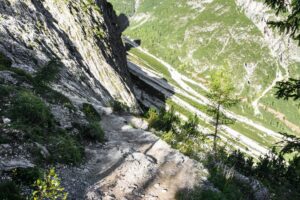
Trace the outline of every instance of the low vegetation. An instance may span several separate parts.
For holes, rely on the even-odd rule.
[[[254,163],[252,158],[247,157],[242,152],[236,151],[230,154],[225,154],[223,157],[223,162],[228,165],[234,167],[238,171],[246,176],[253,177],[262,182],[264,186],[268,188],[271,195],[271,199],[276,199],[280,200],[289,199],[299,199],[300,195],[300,171],[299,173],[300,165],[300,138],[293,136],[285,134],[286,139],[276,145],[269,154],[261,157],[257,163]],[[284,158],[290,153],[294,153],[287,158],[289,159]]]
[[[75,124],[73,125],[79,130],[80,134],[80,138],[82,141],[82,139],[87,141],[96,142],[94,141],[100,142],[104,142],[105,136],[104,132],[101,126],[99,121],[89,121],[87,125],[83,125]]]
[[[237,180],[233,175],[236,171],[248,177],[252,177],[260,181],[268,189],[272,199],[284,200],[288,197],[291,199],[298,199],[300,194],[300,177],[299,171],[300,165],[300,139],[294,136],[287,135],[285,140],[277,144],[277,150],[274,149],[270,154],[263,156],[256,162],[252,158],[247,156],[239,151],[229,152],[225,150],[225,146],[218,147],[215,155],[210,152],[211,147],[209,138],[198,130],[197,116],[190,117],[188,121],[184,122],[180,121],[173,108],[168,111],[162,109],[158,111],[152,108],[145,114],[146,118],[149,123],[149,128],[153,128],[157,130],[157,134],[174,148],[191,157],[204,163],[209,171],[209,175],[208,179],[218,191],[197,187],[192,190],[184,190],[178,192],[177,199],[226,199],[230,200],[235,199],[253,199],[254,192],[251,187],[240,180]],[[225,170],[216,163],[220,163],[232,170]],[[285,156],[293,152],[293,157],[287,160]],[[204,161],[201,153],[206,155]]]
[[[83,103],[82,107],[82,111],[83,111],[88,120],[95,121],[99,121],[101,120],[101,116],[100,115],[92,105],[87,103]]]
[[[157,134],[174,148],[178,150],[186,155],[198,160],[202,159],[199,153],[205,153],[209,154],[210,142],[209,138],[198,130],[198,120],[197,116],[190,116],[186,122],[182,122],[175,113],[173,107],[168,111],[162,109],[158,111],[152,108],[145,115],[149,123],[149,127],[158,130]],[[214,166],[212,161],[206,160],[207,165],[212,165],[207,169],[210,169],[209,181],[215,185],[219,192],[199,187],[192,190],[188,190],[179,191],[176,198],[181,200],[191,199],[231,199],[251,199],[249,189],[247,193],[245,193],[249,187],[238,182],[233,177],[229,177],[223,173],[222,169]]]
[[[25,200],[25,199],[20,193],[20,188],[12,181],[7,181],[5,182],[1,182],[0,185],[0,199],[7,200]]]
[[[167,111],[164,109],[162,109],[158,111],[155,109],[150,109],[146,115],[147,119],[148,119],[149,127],[162,131],[167,132],[171,131],[176,132],[177,126],[179,125],[180,121],[179,117],[175,114],[174,108],[172,108],[168,111]]]
[[[9,117],[14,120],[15,125],[16,124],[32,126],[37,126],[43,128],[50,128],[54,126],[54,122],[53,118],[49,109],[46,105],[43,100],[31,92],[29,91],[24,90],[22,91],[18,91],[16,94],[8,111],[8,117]]]
[[[82,107],[82,111],[83,111],[88,121],[88,124],[86,125],[79,125],[78,128],[80,132],[81,137],[86,140],[90,141],[94,141],[103,142],[104,140],[104,132],[100,124],[101,116],[91,104],[84,103]]]
[[[43,170],[41,168],[37,167],[32,167],[34,168],[20,168],[14,169],[7,173],[10,173],[13,178],[14,182],[18,184],[28,185],[32,185],[37,179],[41,178],[43,174]]]
[[[39,153],[37,155],[35,147],[32,148],[33,156],[35,156],[37,162],[42,163],[46,161],[50,163],[60,162],[61,163],[71,163],[75,164],[80,162],[83,156],[82,145],[77,141],[76,137],[73,137],[66,133],[66,131],[58,127],[57,126],[53,116],[51,113],[49,108],[43,100],[35,94],[29,90],[13,87],[9,89],[9,94],[13,100],[9,104],[6,100],[6,105],[1,112],[1,114],[8,117],[12,120],[11,127],[24,132],[26,137],[22,138],[17,138],[17,141],[21,143],[27,142],[38,143],[45,146],[49,151],[51,156],[46,158],[41,157]]]
[[[209,175],[208,179],[218,191],[197,187],[191,190],[186,190],[178,192],[178,199],[200,199],[225,199],[231,200],[238,199],[254,199],[253,195],[255,191],[249,185],[233,176],[234,173],[238,172],[250,178],[253,178],[259,181],[268,189],[268,198],[276,200],[295,199],[299,199],[300,195],[300,187],[299,170],[300,165],[299,158],[299,149],[297,150],[298,154],[288,161],[284,159],[284,155],[283,151],[272,151],[269,155],[262,156],[256,163],[252,158],[247,156],[239,151],[235,151],[228,153],[223,149],[219,149],[217,156],[210,157],[205,161],[207,169],[209,170]],[[222,163],[230,169],[229,171],[215,165],[215,163]],[[285,150],[286,145],[282,150]]]
[[[203,147],[202,145],[207,139],[205,135],[198,131],[198,120],[197,116],[191,116],[186,122],[182,122],[178,116],[176,115],[173,106],[167,112],[164,108],[158,111],[152,107],[145,115],[147,120],[149,124],[149,128],[152,128],[158,131],[157,134],[174,148],[179,150],[186,155],[194,157],[200,152],[201,152]]]
[[[64,188],[60,186],[60,180],[55,172],[55,169],[53,168],[49,170],[48,174],[44,174],[43,178],[39,179],[36,180],[33,186],[34,186],[35,189],[32,194],[32,199],[35,200],[41,200],[45,199],[54,200],[66,200],[68,195],[68,193],[64,191]]]
[[[1,133],[0,140],[0,144],[19,144],[17,145],[31,144],[26,150],[34,161],[36,168],[28,169],[15,169],[11,171],[3,172],[13,178],[9,181],[1,181],[0,188],[0,199],[26,199],[20,193],[20,188],[25,186],[34,189],[31,187],[35,180],[41,179],[42,169],[49,165],[54,165],[58,163],[71,165],[78,164],[82,161],[84,154],[82,141],[76,135],[68,133],[67,131],[59,127],[50,110],[50,104],[61,105],[67,108],[72,112],[77,111],[69,99],[60,93],[50,88],[49,84],[57,80],[59,76],[59,72],[61,67],[61,63],[56,61],[49,62],[49,64],[40,70],[33,76],[20,69],[12,67],[8,58],[0,54],[0,71],[8,71],[18,81],[16,85],[0,80],[0,116],[8,117],[11,121],[8,125],[0,124],[0,128],[16,130],[9,134]],[[41,148],[44,148],[48,153],[42,155]],[[48,199],[59,199],[54,196]],[[96,129],[92,126],[91,130]],[[36,199],[40,199],[38,196]]]
[[[112,100],[110,103],[110,105],[112,108],[114,112],[119,113],[128,112],[130,111],[128,106],[121,102],[116,100]]]

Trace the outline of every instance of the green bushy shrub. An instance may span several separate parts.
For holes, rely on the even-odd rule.
[[[259,158],[258,162],[254,164],[253,159],[246,156],[245,154],[238,151],[235,151],[229,154],[220,153],[223,155],[219,156],[226,165],[234,168],[241,173],[247,176],[253,177],[261,182],[268,189],[272,199],[280,200],[289,199],[299,199],[300,195],[300,171],[299,173],[300,165],[300,157],[295,156],[295,157],[288,161],[284,160],[283,154],[276,152],[274,148],[271,153],[266,155]]]
[[[49,150],[51,157],[47,160],[51,163],[75,164],[79,164],[82,161],[84,153],[84,149],[80,143],[70,136],[61,134],[57,134],[57,135],[52,136],[48,139],[50,144],[49,146]]]
[[[167,132],[171,131],[176,132],[177,127],[180,123],[180,119],[179,118],[175,113],[173,106],[169,111],[167,111],[164,109],[162,109],[158,112],[153,109],[150,109],[147,114],[146,113],[148,123],[150,128],[153,128],[160,131]]]
[[[114,112],[118,113],[127,112],[129,111],[129,107],[123,103],[115,100],[114,100],[110,102],[110,106],[111,106]]]
[[[61,104],[70,109],[74,110],[75,108],[69,99],[62,94],[50,88],[47,84],[54,81],[58,78],[59,71],[60,71],[63,65],[61,62],[55,60],[51,61],[45,66],[39,69],[35,76],[34,77],[24,71],[24,70],[12,67],[11,68],[11,63],[9,59],[8,59],[0,53],[0,71],[5,70],[7,70],[15,73],[18,77],[18,79],[22,80],[32,85],[33,87],[34,92],[38,94],[45,99],[50,103]],[[3,94],[0,94],[0,98],[1,97],[8,94],[4,91]]]
[[[181,134],[182,134],[189,138],[194,138],[196,137],[203,136],[198,129],[199,119],[195,114],[194,116],[190,116],[188,120],[182,124],[180,128],[181,130]]]
[[[48,84],[56,80],[62,64],[56,61],[52,61],[42,68],[40,68],[34,77],[27,73],[23,70],[11,67],[11,62],[4,56],[0,53],[0,70],[7,70],[15,73],[19,80],[22,80],[33,87],[31,91],[20,86],[0,85],[0,106],[2,114],[12,119],[12,127],[21,130],[25,133],[24,137],[15,139],[11,137],[7,138],[3,137],[0,138],[1,142],[6,142],[12,140],[22,142],[27,141],[39,143],[47,148],[51,156],[47,160],[48,162],[57,163],[55,162],[70,164],[68,163],[77,164],[82,160],[83,154],[83,149],[81,144],[73,136],[69,136],[66,132],[56,126],[55,121],[50,109],[42,99],[44,99],[49,103],[62,105],[71,109],[75,109],[70,100],[62,94],[50,88]],[[31,149],[33,155],[37,162],[42,163],[46,161],[40,154],[40,150],[33,146]],[[100,130],[102,129],[94,125],[89,129],[92,136],[100,138],[101,134],[96,135],[96,129]],[[17,171],[16,176],[24,176],[23,179],[29,178],[33,173]],[[5,109],[2,109],[2,105],[7,105]],[[4,98],[8,96],[9,94],[11,98]]]
[[[0,100],[6,97],[10,94],[11,89],[12,88],[6,85],[0,85]]]
[[[4,70],[11,66],[11,64],[12,64],[10,60],[1,53],[0,54],[0,71]]]
[[[44,174],[44,177],[42,178],[37,179],[34,184],[35,189],[32,194],[32,198],[30,199],[37,200],[66,200],[68,195],[68,193],[64,191],[66,190],[61,186],[60,180],[57,175],[54,168],[53,168],[49,170],[48,174]]]
[[[149,127],[150,127],[152,128],[154,123],[158,120],[159,114],[157,110],[153,108],[150,108],[146,114],[145,115],[146,118],[149,125]]]
[[[250,200],[254,199],[253,193],[251,187],[237,180],[232,176],[230,171],[225,172],[220,168],[212,166],[208,166],[209,174],[208,181],[213,184],[217,191],[210,190],[204,187],[197,186],[191,189],[186,189],[178,192],[176,196],[178,200],[235,200]]]
[[[37,126],[44,127],[51,127],[53,124],[53,119],[49,109],[45,103],[38,97],[31,92],[27,91],[20,91],[16,96],[12,103],[12,107],[10,111],[10,114],[12,118],[13,119],[19,123]]]
[[[90,122],[85,133],[84,134],[85,138],[93,141],[103,142],[104,140],[104,132],[99,122]]]
[[[221,191],[225,199],[232,200],[237,199],[235,200],[241,199],[250,200],[254,198],[252,195],[253,195],[252,190],[249,185],[245,185],[245,184],[235,179],[231,174],[233,172],[227,171],[225,172],[223,169],[216,167],[211,166],[209,170],[210,174],[209,178],[207,179],[212,183],[213,183],[216,188]]]
[[[0,199],[3,200],[25,200],[25,198],[21,196],[20,191],[17,185],[12,181],[8,181],[0,183]]]
[[[41,149],[34,145],[31,149],[31,153],[36,163],[43,165],[46,163],[51,164],[61,163],[64,164],[79,164],[82,160],[84,156],[84,149],[82,144],[77,137],[69,135],[63,130],[58,128],[53,128],[55,129],[48,131],[50,132],[45,132],[45,130],[36,128],[35,130],[31,129],[28,134],[30,141],[39,143],[45,147],[49,152],[49,156],[45,157],[45,156],[41,154]]]
[[[63,64],[62,63],[57,61],[58,60],[52,60],[45,66],[39,70],[34,78],[35,82],[38,84],[46,84],[52,82],[58,78],[58,75]]]
[[[32,167],[34,168],[25,168],[27,169],[22,168],[18,168],[13,170],[11,174],[12,174],[13,179],[15,182],[24,184],[28,185],[32,185],[34,182],[36,180],[42,176],[42,171],[41,169],[37,167]]]
[[[199,149],[195,148],[196,146],[195,142],[189,139],[186,139],[186,140],[182,142],[178,142],[176,146],[176,150],[177,149],[182,153],[188,156],[192,156],[194,152],[195,152]]]
[[[164,132],[161,136],[162,139],[168,143],[171,144],[171,145],[173,148],[176,143],[177,143],[177,139],[176,136],[173,132],[169,131],[170,132]]]
[[[80,134],[80,139],[84,139],[88,141],[94,141],[103,142],[105,137],[105,134],[99,122],[97,121],[92,121],[87,124],[88,125],[81,125],[76,123],[72,125],[79,130]]]
[[[87,118],[88,122],[89,122],[88,125],[83,126],[77,124],[76,128],[79,129],[81,137],[84,139],[91,141],[95,141],[102,142],[104,141],[104,137],[105,135],[103,130],[100,124],[101,117],[94,107],[90,104],[84,103],[82,107],[82,110]]]
[[[86,116],[88,120],[93,121],[99,121],[101,120],[101,116],[100,115],[92,105],[87,103],[84,103],[82,106],[82,110]]]
[[[150,127],[159,131],[161,131],[157,133],[162,139],[168,143],[174,148],[178,149],[182,153],[189,156],[193,156],[203,149],[199,143],[203,143],[206,138],[198,129],[199,119],[195,116],[191,116],[188,121],[182,123],[179,117],[175,113],[174,109],[172,107],[168,112],[164,109],[157,110],[151,107],[145,115]]]
[[[72,103],[69,98],[68,98],[64,95],[61,93],[54,90],[47,86],[42,86],[44,87],[35,87],[35,92],[40,95],[43,99],[46,99],[49,103],[62,105],[70,110],[76,110],[76,109]]]

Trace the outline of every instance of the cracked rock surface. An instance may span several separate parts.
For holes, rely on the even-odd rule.
[[[104,0],[93,3],[87,0],[75,1],[66,0],[62,1],[48,0],[0,0],[0,53],[3,54],[12,61],[12,66],[24,70],[25,72],[33,74],[48,64],[52,61],[60,61],[64,66],[60,72],[60,79],[58,83],[52,85],[53,88],[67,96],[74,102],[78,99],[84,99],[98,105],[106,105],[113,99],[117,99],[125,103],[130,107],[136,107],[136,101],[131,89],[131,81],[127,69],[125,50],[121,40],[121,30],[118,23],[118,19],[111,5]],[[1,75],[9,76],[9,73]],[[13,78],[8,80],[14,82]]]

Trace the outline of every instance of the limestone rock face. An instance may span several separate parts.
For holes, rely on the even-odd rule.
[[[137,107],[135,98],[132,93],[131,88],[131,82],[128,74],[127,67],[125,50],[121,40],[121,30],[118,24],[118,19],[111,5],[104,0],[98,1],[83,0],[79,1],[63,0],[1,0],[0,5],[0,52],[11,59],[14,67],[20,68],[30,73],[34,73],[51,61],[56,60],[61,61],[64,66],[60,72],[60,78],[58,83],[53,84],[53,88],[64,93],[68,97],[75,102],[84,99],[99,105],[106,105],[113,99],[117,99],[131,107]]]
[[[300,61],[300,49],[296,42],[289,37],[285,34],[280,34],[275,30],[274,30],[266,23],[270,20],[274,20],[277,21],[281,17],[276,17],[274,13],[270,11],[270,9],[263,2],[259,2],[254,0],[236,0],[237,6],[241,8],[244,12],[247,17],[255,24],[262,33],[267,44],[271,52],[274,56],[279,58],[279,62],[285,69],[291,63]]]

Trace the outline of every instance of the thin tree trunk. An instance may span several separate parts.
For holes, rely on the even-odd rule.
[[[219,126],[220,110],[220,104],[218,104],[217,108],[216,119],[215,130],[214,134],[214,138],[213,149],[214,153],[216,153],[217,143],[218,125]]]

